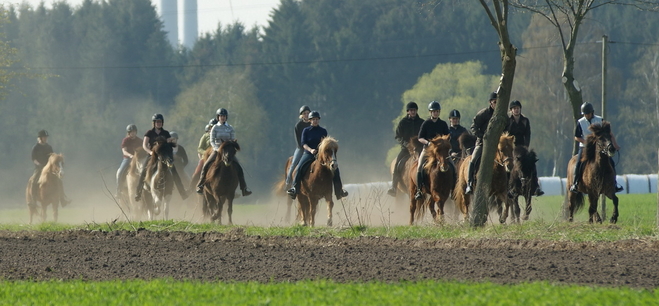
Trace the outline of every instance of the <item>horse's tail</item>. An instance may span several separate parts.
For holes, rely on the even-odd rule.
[[[584,197],[583,193],[579,192],[577,193],[573,193],[568,190],[569,193],[571,193],[569,199],[570,200],[570,204],[573,205],[574,209],[573,211],[575,214],[581,210],[584,206]]]
[[[274,194],[277,196],[287,196],[286,192],[285,191],[286,181],[285,183],[285,178],[283,178],[275,183],[272,189],[273,194]]]
[[[424,198],[421,203],[421,205],[419,205],[415,211],[415,220],[421,220],[425,217],[425,213],[429,206],[431,199],[426,199]]]

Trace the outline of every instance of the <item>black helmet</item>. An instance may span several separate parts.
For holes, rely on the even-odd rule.
[[[170,135],[171,137],[178,140],[179,138],[178,134],[176,132],[172,131],[171,130]]]
[[[413,102],[408,102],[410,103],[407,103],[406,107],[406,111],[409,111],[411,109],[417,109],[418,111],[418,107],[417,103]]]
[[[38,137],[48,137],[49,135],[47,131],[45,130],[40,130],[38,133]]]
[[[308,119],[316,118],[320,119],[321,117],[319,112],[317,111],[311,111],[309,114]]]
[[[164,122],[164,118],[162,114],[157,113],[152,116],[152,121],[160,120]]]
[[[137,131],[137,126],[134,124],[130,124],[126,127],[126,131],[128,132]]]
[[[590,114],[594,113],[594,108],[592,104],[588,102],[586,102],[581,105],[581,114]]]
[[[216,116],[218,116],[223,115],[228,117],[228,112],[227,110],[223,108],[219,108],[216,112]]]
[[[212,118],[212,120],[211,118],[208,124],[210,125],[214,125],[218,123],[218,120],[216,118]]]
[[[460,113],[457,109],[454,109],[449,112],[449,118],[461,118],[461,114]]]
[[[496,92],[492,92],[489,96],[489,100],[487,101],[496,100],[498,98],[498,94]]]
[[[522,108],[521,102],[517,100],[514,100],[509,103],[509,109],[511,109],[516,106],[521,108]]]
[[[304,111],[308,111],[310,112],[311,110],[309,106],[305,105],[304,104],[301,108],[300,106],[299,114],[301,115]]]
[[[437,110],[441,110],[441,108],[440,103],[436,101],[433,101],[429,103],[428,108],[429,111]]]

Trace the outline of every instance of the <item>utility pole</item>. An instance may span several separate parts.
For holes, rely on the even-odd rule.
[[[603,34],[602,39],[602,64],[601,70],[602,68],[601,100],[601,114],[602,118],[606,118],[606,87],[607,65],[607,54],[608,50],[607,46],[608,40],[608,36]],[[602,194],[600,199],[601,205],[601,215],[603,220],[607,220],[606,213],[606,198],[604,194]]]

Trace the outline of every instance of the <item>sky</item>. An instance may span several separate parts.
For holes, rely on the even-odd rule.
[[[253,25],[266,26],[270,17],[269,16],[273,9],[277,7],[281,0],[197,0],[198,12],[198,29],[200,34],[212,32],[217,29],[218,21],[225,25],[230,24],[236,21],[241,21],[247,29],[251,29]],[[63,0],[0,0],[2,4],[27,2],[34,7],[38,6],[41,2],[45,3],[47,7],[51,7],[52,2],[59,2]],[[81,4],[84,0],[64,0],[68,3],[75,7]],[[150,0],[155,6],[158,0]]]

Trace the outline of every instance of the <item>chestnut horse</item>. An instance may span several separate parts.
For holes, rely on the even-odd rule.
[[[507,217],[509,210],[512,212],[512,218],[513,222],[519,223],[521,210],[519,204],[519,195],[523,196],[526,204],[522,220],[528,220],[532,209],[532,198],[534,190],[538,187],[536,164],[538,160],[536,154],[533,150],[529,150],[523,146],[517,146],[514,150],[514,164],[513,169],[510,175],[509,187],[513,196],[507,203],[504,212],[504,221]]]
[[[416,176],[416,172],[418,162],[414,163],[414,167],[408,171],[411,178],[409,186],[410,204],[410,225],[413,225],[415,217],[421,218],[427,204],[435,222],[440,223],[444,222],[444,205],[455,185],[455,171],[449,159],[449,152],[451,148],[450,139],[450,135],[438,136],[433,138],[429,143],[425,151],[427,158],[424,166],[424,185],[422,192],[431,196],[428,200],[424,199],[417,200],[414,198],[417,186]]]
[[[619,215],[618,208],[618,198],[615,194],[615,172],[611,164],[610,159],[616,151],[611,140],[611,128],[609,122],[604,121],[603,124],[595,124],[588,127],[592,132],[586,139],[586,144],[583,149],[581,158],[582,166],[582,174],[578,186],[579,193],[573,193],[569,191],[569,187],[573,184],[573,178],[574,166],[576,162],[576,156],[572,157],[569,162],[567,171],[568,175],[567,190],[569,202],[569,221],[573,221],[574,213],[579,211],[583,207],[584,201],[583,193],[588,194],[589,202],[589,223],[597,222],[601,224],[602,220],[597,210],[598,200],[599,195],[603,194],[613,201],[614,207],[610,222],[615,224]]]
[[[400,177],[397,178],[399,183],[397,186],[398,190],[408,194],[408,189],[410,183],[408,174],[413,167],[416,171],[416,162],[423,148],[423,144],[418,141],[418,136],[414,136],[409,139],[406,149],[407,148],[409,155],[407,158],[403,159],[396,165],[396,159],[392,160],[390,167],[390,174],[393,175],[395,167],[398,167],[398,172]]]
[[[39,214],[42,223],[46,221],[46,212],[48,205],[52,205],[53,217],[55,222],[57,222],[58,216],[58,209],[60,202],[64,207],[67,203],[60,200],[64,198],[62,180],[64,159],[62,154],[57,154],[53,153],[49,155],[48,161],[42,170],[38,179],[39,199],[32,199],[32,179],[29,180],[26,189],[26,198],[28,205],[30,216],[30,224],[32,224],[34,215]],[[41,207],[37,208],[36,204],[37,200],[41,203]],[[35,203],[35,205],[30,205],[30,203]]]
[[[228,140],[223,142],[218,149],[217,157],[209,168],[206,177],[203,194],[203,206],[202,210],[205,217],[210,219],[211,223],[215,221],[222,225],[221,217],[224,203],[227,202],[228,225],[233,224],[232,220],[233,202],[236,190],[239,184],[238,171],[234,161],[237,152],[240,151],[240,147],[236,140]]]
[[[337,153],[339,148],[337,140],[327,135],[319,144],[316,158],[309,167],[309,170],[304,172],[300,185],[300,189],[297,196],[298,202],[298,219],[301,225],[308,226],[315,226],[315,218],[318,202],[321,198],[325,198],[328,206],[328,215],[327,226],[332,226],[332,210],[334,205],[332,196],[334,171],[338,168]]]
[[[147,214],[148,220],[153,220],[155,216],[163,212],[163,218],[168,220],[169,204],[172,195],[173,187],[173,176],[171,169],[173,166],[173,148],[171,143],[167,142],[164,137],[160,136],[156,140],[156,142],[152,149],[153,153],[148,162],[147,167],[147,171],[145,179],[144,190],[148,195],[144,199],[142,208]]]
[[[135,151],[129,165],[126,175],[125,185],[120,187],[122,196],[121,200],[124,205],[123,208],[127,210],[127,214],[136,220],[140,219],[143,213],[141,203],[134,201],[135,196],[141,172],[144,165],[143,161],[147,158],[148,155],[142,147],[138,147]],[[145,201],[152,201],[150,194],[145,194]]]
[[[500,137],[494,162],[494,166],[489,196],[495,201],[488,201],[488,203],[496,205],[488,208],[488,210],[492,210],[496,208],[499,214],[499,220],[503,225],[506,221],[503,217],[503,208],[508,199],[508,173],[512,171],[513,167],[514,136],[503,133]],[[471,195],[465,194],[468,178],[468,167],[473,155],[469,155],[462,161],[459,173],[459,178],[453,193],[456,204],[460,209],[466,221],[468,218],[469,207],[471,202]],[[473,187],[476,187],[476,180],[474,179]]]

